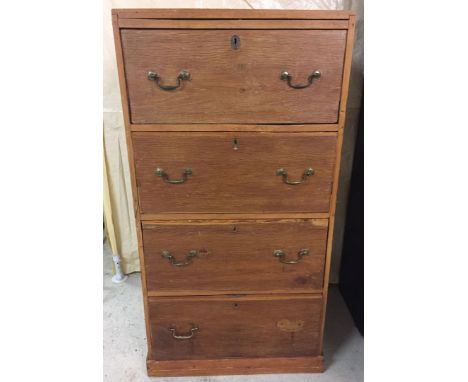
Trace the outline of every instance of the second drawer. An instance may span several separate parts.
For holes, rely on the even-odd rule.
[[[150,294],[188,294],[280,292],[322,292],[328,220],[324,219],[294,220],[228,221],[207,222],[203,221],[156,224],[143,223],[144,254],[147,288]]]
[[[328,212],[335,159],[337,137],[336,133],[195,133],[169,133],[139,132],[133,134],[133,142],[141,214],[176,213],[231,213]]]

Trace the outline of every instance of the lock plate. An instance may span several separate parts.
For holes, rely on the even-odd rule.
[[[237,35],[233,35],[231,38],[231,47],[236,50],[240,48],[240,37]]]

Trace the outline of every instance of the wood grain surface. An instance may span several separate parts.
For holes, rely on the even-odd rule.
[[[211,131],[217,131],[226,132],[230,131],[235,132],[239,131],[252,132],[252,131],[265,132],[324,132],[339,131],[339,124],[292,124],[281,124],[277,125],[265,124],[261,125],[239,124],[130,124],[130,130],[135,132],[166,131],[179,132],[202,131],[208,132]]]
[[[209,20],[203,19],[195,20],[165,19],[167,20],[155,19],[124,19],[119,20],[119,27],[126,29],[132,28],[139,29],[348,29],[348,20],[237,20]]]
[[[323,371],[322,347],[333,229],[355,24],[355,13],[346,11],[159,9],[120,9],[112,11],[117,60],[129,157],[142,277],[148,344],[147,374],[157,376],[239,374]],[[295,245],[308,245],[312,255],[288,269],[271,255],[272,263],[264,248],[277,243],[284,246],[287,254],[297,252]],[[170,241],[177,259],[194,241],[201,253],[189,267],[176,269],[157,253]],[[182,68],[190,71],[192,78],[175,91],[162,91],[146,77],[148,70],[157,71],[165,85],[175,83],[177,75]],[[294,83],[304,83],[312,70],[322,71],[322,77],[306,89],[294,90],[278,78],[282,70],[290,72]],[[193,174],[184,185],[170,185],[154,174],[156,167],[163,167],[172,179],[180,177],[183,168],[192,167]],[[298,180],[306,168],[313,167],[317,173],[299,186],[287,186],[275,172],[284,167],[292,180]],[[191,340],[175,340],[168,329],[171,325],[184,334],[195,322],[200,328]],[[233,33],[241,37],[241,48],[231,49],[230,40]],[[234,151],[233,139],[239,143]]]
[[[113,14],[112,20],[118,73],[119,77],[119,84],[122,103],[122,109],[125,126],[125,134],[132,192],[132,199],[135,227],[138,243],[138,253],[141,270],[145,270],[145,266],[143,252],[142,237],[139,206],[138,192],[135,173],[135,166],[131,133],[130,126],[130,115],[128,103],[128,97],[125,80],[123,56],[122,46],[120,38],[120,30],[118,24],[118,18],[117,14]],[[144,311],[145,319],[146,335],[149,340],[151,337],[151,332],[149,322],[148,297],[146,287],[145,272],[140,272],[141,278]],[[151,357],[151,341],[148,340],[148,357]]]
[[[321,292],[322,287],[327,233],[327,220],[284,220],[280,221],[226,221],[222,223],[200,222],[182,225],[177,223],[160,225],[143,224],[143,240],[145,251],[145,267],[148,292],[156,291],[160,293],[199,294],[226,293],[258,292]],[[189,265],[177,267],[161,256],[164,250],[170,251],[177,261],[185,261],[187,253],[191,250],[196,250],[198,254]],[[302,249],[309,249],[309,254],[296,264],[283,264],[272,254],[276,250],[283,250],[287,256],[285,260],[297,260],[297,252]]]
[[[215,297],[195,298],[184,297],[178,298],[150,298],[149,304],[153,345],[153,360],[201,359],[249,357],[320,356],[319,343],[320,320],[322,299],[320,295],[298,297],[276,298]],[[188,334],[193,327],[199,328],[189,340],[174,339],[169,328],[176,328],[176,334]]]
[[[326,318],[326,314],[330,272],[334,235],[335,214],[337,206],[337,199],[340,174],[340,167],[342,155],[344,134],[344,130],[346,119],[346,108],[349,91],[351,67],[352,63],[354,38],[356,18],[354,15],[351,15],[349,21],[349,30],[347,34],[347,41],[344,65],[344,71],[342,93],[341,97],[339,123],[340,128],[338,136],[336,151],[336,162],[332,192],[330,200],[330,210],[329,231],[327,245],[327,251],[325,267],[324,289],[323,292],[324,298],[321,336],[320,343],[323,348],[324,333]]]
[[[266,9],[262,10],[254,9],[189,9],[178,8],[174,9],[163,8],[155,9],[144,8],[144,9],[133,8],[131,9],[112,9],[112,13],[116,15],[121,19],[127,18],[150,19],[218,19],[222,20],[231,19],[308,19],[316,20],[314,19],[334,19],[338,20],[349,19],[350,15],[355,15],[353,11],[314,10],[282,10]]]
[[[335,156],[336,133],[298,133],[294,134],[280,133],[145,133],[132,133],[141,214],[164,213],[258,213],[281,212],[328,212]],[[303,173],[309,166],[315,170],[315,174],[307,179],[303,184],[293,186],[284,183],[281,176],[276,176],[276,169],[281,168],[286,169],[291,180],[301,179]],[[172,179],[180,179],[184,168],[193,169],[193,174],[184,184],[168,184],[160,177],[155,175],[156,168],[163,168]],[[237,139],[238,150],[234,150],[234,139]]]
[[[121,34],[127,84],[129,96],[131,120],[132,124],[165,123],[337,123],[346,36],[346,30],[152,30],[122,29]],[[178,73],[183,69],[190,71],[190,81],[184,81],[180,88],[172,91],[161,90],[154,82],[147,79],[147,71],[153,71],[159,74],[164,85],[175,84]],[[293,77],[293,83],[306,83],[309,75],[316,70],[321,70],[322,76],[306,89],[293,89],[280,79],[281,71],[288,71]],[[240,48],[236,50],[231,47],[231,38],[234,34],[240,37]]]
[[[157,214],[141,214],[141,221],[156,223],[156,224],[161,223],[175,221],[179,222],[179,224],[184,224],[185,221],[189,222],[201,219],[206,220],[212,220],[215,224],[216,220],[251,219],[270,219],[268,220],[277,219],[329,219],[329,213],[264,213],[260,214],[256,213],[210,213],[212,214],[196,213],[188,214],[182,213],[178,214],[166,213],[159,213]]]
[[[324,367],[323,356],[314,356],[312,357],[274,357],[252,358],[236,358],[216,359],[192,360],[178,360],[158,361],[150,359],[147,360],[147,368],[149,376],[200,376],[223,375],[241,375],[260,374],[283,373],[311,373],[322,372]]]

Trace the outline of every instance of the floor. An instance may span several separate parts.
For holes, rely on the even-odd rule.
[[[112,257],[106,246],[104,252],[104,299],[103,303],[104,311],[104,382],[142,382],[146,381],[159,382],[292,382],[363,382],[363,338],[354,326],[352,320],[337,288],[330,288],[325,337],[324,352],[326,363],[326,372],[319,374],[288,374],[241,376],[149,378],[146,374],[145,360],[146,356],[146,340],[140,278],[140,273],[131,274],[126,282],[122,284],[115,284],[111,281],[112,273]]]

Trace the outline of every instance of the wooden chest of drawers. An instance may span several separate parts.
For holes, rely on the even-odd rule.
[[[148,348],[147,366],[149,375],[161,376],[323,371],[323,335],[338,177],[352,52],[355,16],[351,12],[325,11],[184,10],[118,9],[113,11],[114,34],[128,147],[141,266]]]

